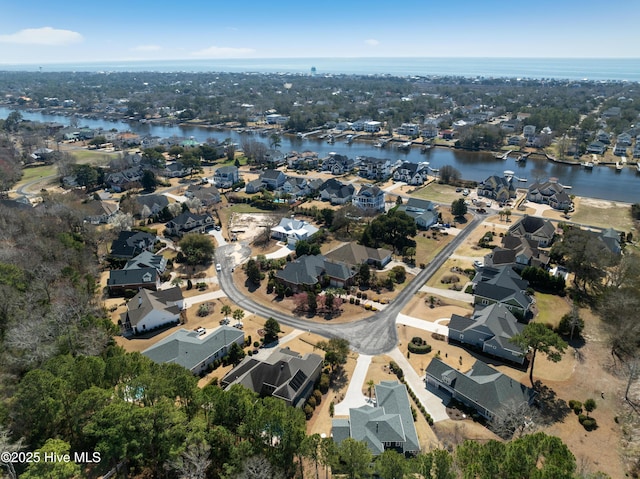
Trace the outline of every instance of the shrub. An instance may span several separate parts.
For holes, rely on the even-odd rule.
[[[356,303],[355,302],[355,298],[351,297],[349,299],[349,303],[352,304]]]
[[[591,431],[597,428],[597,423],[595,419],[593,418],[586,418],[582,423],[582,424],[586,431]]]
[[[315,409],[315,408],[317,404],[316,400],[314,396],[312,396],[307,400],[307,404],[313,408]]]
[[[322,400],[322,394],[320,390],[319,389],[315,389],[313,392],[313,397],[315,398],[316,402],[316,404],[321,404]]]
[[[403,376],[404,376],[403,371],[398,365],[398,364],[393,361],[389,362],[389,366],[392,372],[401,380],[402,380]]]
[[[304,408],[304,411],[306,419],[309,420],[313,415],[314,410],[311,406],[307,404]]]
[[[425,344],[415,344],[413,341],[408,343],[408,351],[415,354],[427,354],[431,352],[432,348],[432,346],[428,344],[424,343]]]
[[[319,385],[319,390],[324,394],[328,392],[330,385],[330,378],[328,374],[324,373],[323,373],[320,378]]]
[[[254,341],[253,343],[253,347],[255,348],[259,348],[260,347],[260,343],[258,341]]]
[[[329,406],[329,411],[330,417],[333,417],[334,415],[335,409],[334,402],[332,401]]]

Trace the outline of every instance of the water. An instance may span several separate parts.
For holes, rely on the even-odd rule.
[[[572,186],[571,194],[615,201],[633,203],[640,202],[640,176],[634,168],[625,168],[620,174],[610,167],[596,167],[591,172],[580,167],[554,163],[544,159],[529,159],[523,164],[516,163],[514,159],[496,160],[491,154],[484,152],[471,152],[435,147],[423,155],[417,147],[405,152],[388,147],[384,149],[376,148],[369,142],[354,142],[350,144],[339,140],[332,144],[319,140],[301,139],[284,136],[281,140],[281,150],[286,152],[311,150],[317,152],[323,158],[332,151],[353,158],[360,156],[370,156],[380,158],[387,158],[393,161],[400,159],[413,162],[429,161],[432,168],[440,168],[445,165],[452,165],[460,171],[464,179],[481,181],[492,175],[502,175],[504,170],[512,170],[518,178],[528,178],[528,183],[520,183],[524,187],[537,179],[541,180],[556,176],[561,184]],[[80,119],[80,125],[91,128],[114,129],[164,138],[175,136],[187,138],[191,136],[202,143],[211,137],[221,142],[228,138],[241,145],[248,137],[235,131],[213,131],[206,128],[142,124],[138,122],[114,122],[97,119]],[[71,118],[61,115],[48,115],[37,112],[21,111],[23,119],[41,122],[57,122],[67,126]],[[11,110],[0,106],[0,118],[6,118]],[[250,139],[268,143],[267,139],[254,134]]]
[[[603,59],[593,58],[285,58],[279,59],[179,60],[95,63],[28,65],[0,65],[0,70],[11,71],[64,71],[112,72],[135,71],[180,72],[247,72],[309,74],[314,66],[318,75],[333,74],[381,75],[404,76],[447,76],[583,80],[604,81],[611,80],[640,82],[640,58]]]

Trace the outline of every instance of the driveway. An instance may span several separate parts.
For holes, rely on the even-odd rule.
[[[402,314],[398,314],[397,319],[397,323],[405,325],[430,332],[440,334],[444,336],[448,337],[448,327],[438,323],[444,322],[450,320],[450,318],[441,318],[434,322],[420,319]]]
[[[221,231],[214,229],[213,229],[208,232],[208,234],[214,237],[217,243],[218,247],[226,245],[227,243]]]
[[[462,291],[458,291],[447,289],[443,289],[427,286],[426,285],[422,287],[421,286],[420,291],[433,295],[436,295],[471,304],[473,304],[474,300],[473,295],[468,293],[464,293],[464,288]]]
[[[184,301],[185,309],[195,304],[214,300],[219,298],[226,297],[226,293],[222,290],[218,290],[213,292],[205,293],[187,298]]]
[[[357,360],[356,366],[350,379],[348,388],[344,398],[340,403],[334,405],[334,416],[348,416],[350,408],[357,408],[366,405],[371,405],[367,397],[362,392],[366,375],[372,359],[372,356],[360,354]]]
[[[292,247],[288,245],[284,245],[279,249],[271,253],[269,253],[265,255],[267,259],[277,259],[285,257],[294,252],[295,252],[295,247]]]

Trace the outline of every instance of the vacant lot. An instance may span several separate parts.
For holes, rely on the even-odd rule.
[[[627,231],[633,229],[633,221],[631,215],[629,204],[610,201],[585,198],[576,198],[574,201],[576,211],[571,216],[570,221],[582,224],[595,226],[603,228],[614,228],[618,230]]]

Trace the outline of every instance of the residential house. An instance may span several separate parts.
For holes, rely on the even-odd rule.
[[[469,346],[473,349],[481,351],[485,354],[503,359],[520,365],[524,364],[526,352],[516,345],[510,342],[511,338],[523,331],[524,325],[520,323],[506,307],[499,303],[495,303],[487,307],[475,309],[472,317],[465,317],[453,314],[448,326],[448,337],[450,342],[454,342]]]
[[[355,187],[351,184],[344,184],[333,178],[330,178],[321,185],[319,189],[320,196],[323,201],[330,201],[331,204],[340,205],[350,203],[355,192]]]
[[[296,220],[293,216],[290,218],[282,218],[279,224],[271,229],[271,236],[280,241],[285,241],[288,245],[293,246],[300,240],[307,240],[320,229],[303,220]]]
[[[620,143],[616,143],[614,147],[613,153],[615,156],[626,157],[627,155],[627,145],[622,144]]]
[[[127,304],[127,312],[121,314],[119,323],[123,330],[124,334],[140,334],[170,325],[177,325],[180,321],[181,317],[181,313],[184,307],[184,302],[181,290],[178,286],[173,288],[156,291],[151,291],[147,289],[141,289]]]
[[[318,153],[309,151],[303,151],[305,152],[299,153],[293,152],[287,155],[286,162],[288,167],[299,170],[306,170],[318,168],[319,162]]]
[[[611,140],[611,134],[608,133],[602,130],[599,130],[596,135],[595,139],[597,141],[607,145],[610,144]]]
[[[475,410],[485,419],[490,420],[501,415],[503,408],[521,405],[532,405],[537,393],[533,390],[516,381],[481,361],[477,360],[469,371],[463,373],[457,369],[448,365],[440,359],[433,358],[426,370],[426,381],[427,387],[445,394]]]
[[[135,200],[138,207],[137,214],[142,218],[147,218],[157,214],[170,204],[166,196],[157,194],[149,194],[151,195],[136,196]]]
[[[246,183],[245,188],[245,192],[248,194],[255,194],[261,191],[265,188],[265,186],[260,178],[258,178],[253,180]]]
[[[181,236],[188,233],[202,233],[214,225],[214,221],[210,214],[194,214],[188,211],[185,211],[175,218],[165,224],[166,234],[176,236]]]
[[[119,295],[123,294],[128,290],[137,290],[143,288],[155,291],[159,289],[161,282],[160,275],[155,267],[147,267],[139,268],[115,270],[110,270],[107,282],[107,287],[111,295]]]
[[[421,229],[427,229],[436,224],[438,220],[437,205],[428,200],[424,200],[411,197],[406,202],[398,206],[397,211],[402,211],[413,218],[416,223],[416,226]]]
[[[391,174],[391,162],[387,159],[380,159],[371,157],[361,158],[359,166],[359,175],[366,178],[378,180],[382,180],[388,178]]]
[[[287,287],[290,287],[292,291],[299,291],[307,288],[311,288],[320,282],[324,283],[323,286],[327,285],[340,288],[344,288],[350,286],[353,282],[356,272],[344,264],[331,262],[325,257],[321,255],[304,255],[294,261],[287,263],[283,269],[276,272],[275,278]]]
[[[192,173],[192,168],[187,168],[180,162],[175,161],[166,164],[164,168],[159,171],[159,174],[167,178],[182,178]]]
[[[114,258],[127,259],[131,259],[143,251],[152,249],[157,241],[157,237],[149,233],[137,231],[121,231],[117,239],[112,242],[110,256]]]
[[[596,154],[600,155],[604,154],[604,153],[606,149],[606,145],[602,142],[598,141],[595,141],[590,143],[587,147],[587,148],[586,152],[590,154]]]
[[[107,174],[104,181],[107,186],[114,191],[119,192],[140,186],[140,182],[142,178],[143,172],[142,167],[136,166],[120,171]]]
[[[289,195],[292,199],[300,198],[312,193],[311,186],[305,177],[286,177],[284,184],[279,188],[278,193],[283,194]],[[323,182],[321,180],[320,184]]]
[[[632,135],[626,132],[623,132],[617,136],[617,145],[622,145],[620,146],[628,147],[632,145],[633,139]]]
[[[438,135],[438,128],[436,124],[425,124],[422,129],[420,133],[421,137],[425,139],[432,139],[437,137]]]
[[[423,185],[428,179],[428,163],[420,163],[404,162],[394,171],[393,176],[394,181],[400,181],[405,182],[410,185]]]
[[[125,263],[124,269],[131,269],[154,268],[161,274],[166,270],[167,260],[162,255],[154,254],[148,251],[144,251]]]
[[[348,418],[337,418],[332,421],[332,438],[338,445],[347,438],[365,442],[372,453],[377,456],[390,449],[403,454],[416,454],[420,451],[420,447],[406,386],[398,381],[383,381],[375,386],[376,407],[366,406],[350,409]]]
[[[550,205],[552,208],[563,211],[572,207],[573,202],[563,187],[555,181],[548,181],[544,182],[534,182],[528,189],[527,196],[527,200],[535,203],[546,204]]]
[[[510,235],[505,235],[502,239],[502,246],[494,248],[492,251],[484,256],[484,265],[493,267],[506,266],[521,270],[528,266],[532,266],[547,269],[550,259],[546,252],[538,248],[538,241]]]
[[[550,246],[554,239],[556,229],[551,221],[540,217],[526,215],[509,228],[508,233],[509,235],[522,237],[527,239],[536,241],[540,247],[546,247]]]
[[[286,159],[285,154],[278,150],[270,149],[265,153],[264,163],[270,168],[277,168],[283,166],[287,163]]]
[[[607,228],[602,231],[597,235],[599,240],[603,242],[607,249],[612,253],[616,255],[620,255],[622,250],[621,246],[620,237],[621,233],[612,228]]]
[[[238,168],[232,165],[228,165],[219,168],[215,170],[213,178],[215,186],[219,188],[230,188],[231,186],[239,181],[239,175]]]
[[[269,169],[264,171],[260,175],[260,179],[263,184],[268,190],[273,191],[281,187],[285,183],[287,176],[283,172],[278,170]]]
[[[485,266],[479,269],[472,281],[473,285],[474,304],[485,306],[496,303],[500,303],[504,305],[518,318],[526,318],[534,301],[527,293],[527,289],[529,285],[528,281],[524,280],[510,267],[491,267]]]
[[[510,146],[520,146],[520,145],[523,140],[523,138],[519,136],[510,136],[508,139],[507,144]]]
[[[266,115],[265,119],[267,124],[284,125],[288,122],[289,118],[290,117],[282,115],[275,113],[267,115]]]
[[[320,355],[313,353],[302,355],[286,347],[274,352],[263,361],[253,356],[246,357],[221,380],[221,387],[227,389],[236,384],[241,385],[257,393],[262,397],[273,397],[281,399],[289,406],[302,407],[313,392],[315,385],[321,374],[323,365],[323,359]]]
[[[385,193],[377,186],[363,185],[357,194],[353,196],[352,201],[353,205],[363,210],[372,211],[376,211],[380,212],[385,210]]]
[[[609,118],[620,117],[621,113],[621,107],[614,106],[609,108],[602,112],[602,116],[605,118]]]
[[[398,135],[404,135],[414,137],[418,136],[420,133],[420,128],[418,124],[412,123],[403,123],[397,130]]]
[[[211,206],[221,201],[219,190],[213,185],[208,186],[200,184],[191,184],[187,189],[185,193],[185,197],[192,199],[198,199],[203,206],[206,207]]]
[[[328,171],[335,175],[340,175],[349,172],[355,168],[359,163],[358,161],[351,159],[344,155],[336,154],[330,154],[329,157],[324,159],[322,164],[322,168],[324,171]]]
[[[495,200],[499,202],[505,202],[516,197],[516,190],[511,177],[507,177],[495,175],[488,178],[478,185],[477,192],[478,196],[487,197]]]
[[[633,150],[633,158],[636,159],[640,158],[640,140],[638,139],[636,139],[636,143]]]
[[[380,269],[385,267],[392,260],[392,251],[384,248],[373,248],[364,246],[354,242],[350,242],[333,250],[324,256],[329,260],[338,263],[343,263],[352,267],[356,267],[362,264],[366,263]]]
[[[525,125],[523,128],[523,136],[528,139],[535,137],[536,132],[536,128],[535,125]]]
[[[207,367],[215,361],[224,358],[228,353],[231,345],[235,343],[242,347],[245,340],[243,332],[239,329],[227,326],[222,326],[202,335],[195,331],[180,329],[142,352],[142,354],[157,363],[171,363],[180,365],[197,375],[207,371]]]
[[[85,214],[84,220],[94,225],[105,224],[119,211],[119,203],[114,201],[102,200],[91,200],[84,204],[83,207]]]

